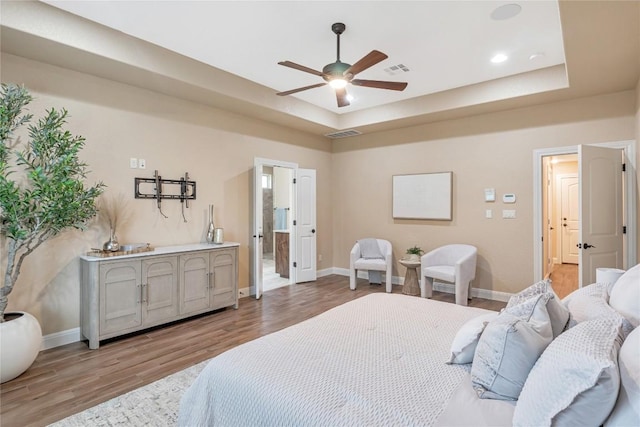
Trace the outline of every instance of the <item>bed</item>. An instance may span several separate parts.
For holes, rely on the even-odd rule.
[[[398,294],[370,294],[339,306],[308,320],[234,348],[212,359],[182,398],[178,423],[183,426],[467,426],[595,425],[616,426],[640,425],[640,314],[640,268],[640,264],[623,275],[613,287],[601,283],[583,287],[561,301],[554,294],[549,281],[538,282],[512,297],[501,313]],[[454,351],[462,336],[465,345]]]
[[[456,333],[467,320],[489,312],[486,310],[397,294],[375,294],[365,296],[332,309],[311,319],[237,347],[213,359],[183,397],[180,414],[180,424],[185,426],[220,425],[328,425],[433,425],[457,388],[469,374],[470,365],[447,365],[451,343]],[[506,402],[497,402],[499,407],[510,417],[514,406]]]

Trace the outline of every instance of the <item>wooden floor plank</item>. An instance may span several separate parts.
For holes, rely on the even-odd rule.
[[[4,427],[46,425],[206,360],[240,344],[300,322],[341,304],[374,292],[385,292],[382,286],[368,284],[367,280],[359,279],[356,291],[350,291],[347,277],[330,275],[309,283],[294,285],[265,292],[261,300],[242,298],[238,310],[228,309],[208,315],[198,317],[102,344],[98,350],[89,350],[86,343],[75,343],[41,352],[31,368],[21,376],[0,386],[0,424]],[[474,297],[469,305],[497,311],[504,307],[504,303]],[[433,299],[454,303],[454,295],[434,291]],[[401,287],[394,286],[393,293],[401,293]]]

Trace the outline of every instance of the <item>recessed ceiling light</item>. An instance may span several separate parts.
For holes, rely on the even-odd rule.
[[[492,19],[497,20],[504,20],[512,18],[519,14],[523,8],[518,4],[507,4],[499,7],[494,10],[490,15]]]
[[[508,56],[504,54],[500,53],[491,58],[491,62],[494,63],[500,63],[506,61],[508,58]]]

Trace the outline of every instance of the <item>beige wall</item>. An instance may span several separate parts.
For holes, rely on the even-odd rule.
[[[29,109],[38,116],[48,107],[66,107],[70,113],[68,129],[87,138],[86,146],[81,155],[91,169],[90,182],[103,181],[108,187],[105,193],[110,196],[121,194],[127,195],[130,218],[117,232],[120,242],[148,242],[157,246],[204,241],[208,204],[214,203],[216,225],[225,229],[225,240],[240,242],[240,288],[249,286],[250,257],[251,179],[254,156],[296,163],[301,167],[317,169],[317,201],[319,206],[329,206],[331,190],[330,145],[325,138],[311,136],[259,121],[106,80],[9,55],[2,55],[2,82],[25,83],[36,99]],[[10,300],[9,309],[26,309],[40,320],[45,335],[79,326],[79,256],[93,247],[99,247],[108,237],[105,228],[93,226],[84,233],[66,232],[40,248],[25,261],[22,274]],[[188,223],[183,223],[180,201],[164,200],[161,206],[168,219],[161,218],[154,200],[133,199],[134,177],[152,177],[156,168],[164,178],[179,179],[187,171],[197,183],[197,198],[186,212]],[[332,260],[332,228],[331,209],[318,209],[318,252]],[[146,159],[146,170],[129,169],[129,157]],[[325,268],[331,265],[326,261],[317,268]]]
[[[394,244],[394,258],[400,258],[407,247],[417,244],[426,250],[454,241],[473,243],[479,248],[478,278],[473,286],[505,292],[515,292],[533,281],[533,235],[533,149],[640,138],[639,90],[543,106],[501,112],[328,142],[324,139],[134,87],[8,55],[2,55],[2,82],[24,82],[37,98],[30,110],[38,114],[48,107],[66,107],[70,112],[69,129],[88,138],[82,155],[93,171],[88,180],[106,182],[108,195],[129,194],[130,221],[117,232],[121,242],[149,242],[156,246],[203,241],[208,204],[215,204],[216,225],[224,227],[226,239],[240,242],[240,287],[249,286],[249,251],[251,192],[251,172],[254,156],[298,163],[301,167],[317,169],[318,233],[318,253],[324,256],[318,268],[348,268],[348,253],[357,238],[372,236],[387,238]],[[105,227],[93,226],[84,233],[67,232],[42,247],[25,262],[25,270],[10,300],[10,309],[25,309],[39,317],[45,334],[77,328],[79,307],[78,256],[107,240]],[[403,221],[391,219],[391,175],[450,170],[454,172],[454,221]],[[187,170],[197,183],[198,198],[187,212],[188,223],[182,221],[179,201],[163,201],[163,210],[169,219],[162,219],[152,200],[133,200],[133,177],[151,177],[157,168],[164,178],[180,178]],[[129,170],[129,157],[146,159],[147,170]],[[496,187],[498,202],[483,202],[483,188]],[[504,205],[500,200],[505,191],[517,194],[516,205]],[[516,220],[501,220],[501,209],[517,209]],[[484,219],[485,209],[493,209],[494,219]],[[395,264],[394,275],[403,275],[405,269]]]
[[[479,248],[477,277],[473,287],[505,292],[518,291],[533,281],[533,149],[567,146],[579,144],[636,139],[636,91],[628,91],[615,94],[478,116],[409,128],[399,131],[374,134],[334,141],[332,166],[333,176],[334,263],[336,267],[348,268],[348,253],[356,239],[372,236],[388,239],[393,243],[394,258],[399,259],[408,247],[418,244],[426,251],[447,243],[461,242],[473,244]],[[393,220],[391,213],[391,178],[395,174],[454,171],[454,221]],[[484,203],[483,188],[494,187],[498,195],[496,203]],[[504,205],[501,200],[503,193],[515,193],[518,201],[513,205]],[[501,209],[517,209],[517,219],[505,220],[501,218]],[[404,269],[396,263],[393,274],[404,275]],[[485,219],[485,209],[493,209],[493,219]]]

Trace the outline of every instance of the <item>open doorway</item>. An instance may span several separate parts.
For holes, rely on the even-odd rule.
[[[549,274],[553,265],[554,242],[558,242],[557,234],[562,223],[552,224],[553,216],[549,199],[553,190],[553,186],[548,165],[554,156],[577,154],[578,158],[579,215],[578,258],[578,288],[596,282],[597,269],[601,267],[627,268],[636,264],[636,231],[637,227],[636,174],[636,145],[634,140],[541,149],[534,150],[534,219],[533,223],[534,243],[533,263],[534,280],[538,281]],[[556,238],[552,236],[551,232],[556,232]]]
[[[263,270],[265,229],[264,225],[265,217],[263,187],[267,187],[271,178],[273,205],[266,214],[273,238],[271,242],[275,272],[280,276],[285,275],[278,272],[278,260],[282,269],[289,268],[288,284],[292,284],[312,281],[316,280],[316,170],[299,168],[298,164],[254,157],[253,180],[253,213],[251,218],[253,235],[251,248],[252,282],[250,293],[255,295],[255,299],[260,299],[263,292]],[[289,189],[284,192],[288,195],[282,203],[278,197],[278,172],[283,171],[283,186]],[[263,173],[266,167],[271,173]],[[277,211],[278,206],[284,211]],[[273,223],[270,222],[273,214]]]
[[[579,287],[579,254],[578,250],[579,236],[579,199],[578,158],[576,154],[543,156],[543,174],[546,178],[543,199],[544,225],[543,231],[544,251],[544,276],[551,278],[554,290],[561,299]]]
[[[267,291],[291,284],[289,267],[290,251],[290,245],[289,241],[293,215],[292,190],[293,170],[289,168],[276,166],[264,166],[262,180],[263,206],[263,237],[263,290]]]

